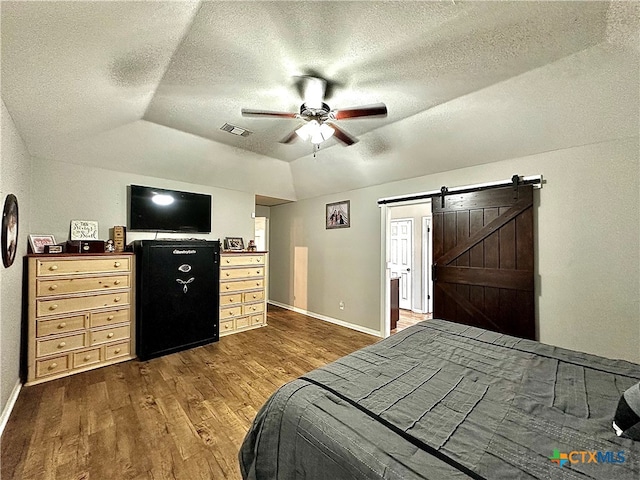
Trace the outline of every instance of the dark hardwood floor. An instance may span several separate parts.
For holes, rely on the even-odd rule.
[[[378,338],[275,307],[269,306],[267,327],[223,337],[216,343],[144,362],[134,360],[22,389],[1,439],[0,476],[3,480],[30,480],[215,479],[240,479],[237,451],[258,409],[277,388],[290,380],[362,347],[377,342]]]

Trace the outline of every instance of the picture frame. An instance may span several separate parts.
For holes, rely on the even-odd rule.
[[[29,244],[33,253],[40,254],[44,253],[44,245],[56,245],[55,239],[53,235],[37,234],[29,234]]]
[[[76,220],[71,220],[70,229],[70,240],[98,240],[98,221]]]
[[[2,220],[1,244],[2,252],[2,259],[4,267],[7,268],[13,264],[16,254],[18,242],[18,223],[19,219],[18,210],[18,205],[16,196],[12,194],[8,194],[5,199]]]
[[[244,243],[242,237],[225,237],[224,242],[224,250],[231,250],[240,251],[244,250]]]
[[[350,200],[344,200],[342,201],[326,204],[326,229],[349,228],[350,226]]]

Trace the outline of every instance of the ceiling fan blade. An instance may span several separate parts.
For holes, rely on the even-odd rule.
[[[287,118],[297,118],[299,113],[280,112],[263,110],[245,109],[244,108],[241,110],[242,116],[264,117]]]
[[[325,122],[329,125],[334,129],[333,137],[340,141],[343,145],[348,146],[352,145],[358,142],[358,139],[349,134],[333,123]]]
[[[286,136],[279,141],[280,143],[287,144],[291,143],[298,139],[299,137],[296,132],[299,127],[296,128],[296,129],[291,132]]]
[[[384,103],[375,104],[367,106],[355,107],[344,109],[337,109],[332,112],[332,117],[337,120],[341,120],[353,118],[372,116],[385,117],[387,114],[387,108]]]
[[[308,107],[318,109],[322,107],[326,89],[327,82],[321,78],[310,76],[302,76],[302,85],[304,104]]]

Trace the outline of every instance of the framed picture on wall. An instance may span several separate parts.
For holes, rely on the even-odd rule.
[[[6,268],[10,267],[13,263],[15,258],[17,248],[18,236],[18,209],[17,198],[12,194],[8,194],[5,200],[3,212],[1,237],[2,257],[3,263]]]
[[[345,228],[350,228],[350,200],[331,203],[326,205],[326,229]]]
[[[29,244],[33,253],[37,253],[39,254],[44,253],[44,249],[45,245],[55,245],[55,239],[53,235],[46,235],[31,234],[29,237]]]

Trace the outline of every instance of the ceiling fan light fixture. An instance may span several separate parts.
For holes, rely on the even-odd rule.
[[[324,123],[319,126],[313,134],[311,138],[311,142],[315,144],[319,144],[328,139],[333,135],[335,131],[332,127]]]
[[[319,125],[316,120],[311,120],[303,125],[303,126],[296,130],[296,133],[302,140],[307,141],[313,134],[316,129]]]

